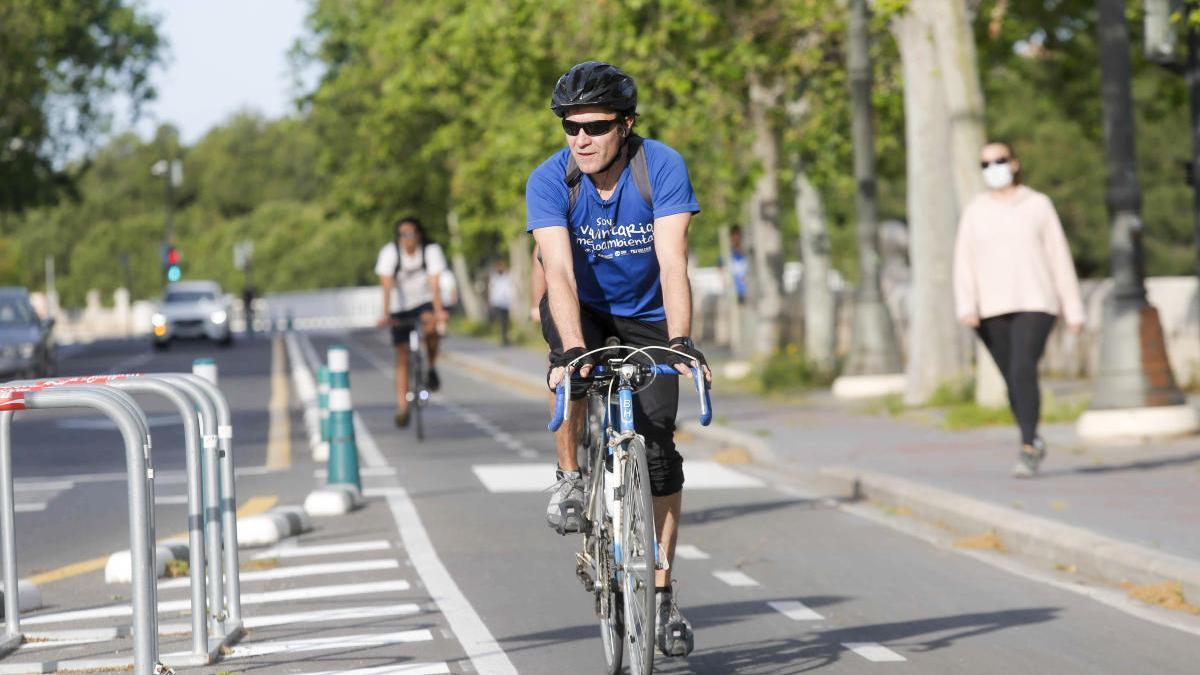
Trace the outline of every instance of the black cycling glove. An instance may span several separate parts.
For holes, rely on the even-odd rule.
[[[555,368],[566,367],[586,353],[584,347],[576,347],[566,350],[559,354],[555,358],[551,358],[550,366],[547,372],[547,386],[553,391],[555,390],[549,387],[549,379],[551,374]],[[592,363],[591,357],[585,357],[575,364],[575,370],[576,372],[584,366]]]
[[[680,356],[673,356],[670,360],[671,364],[682,364],[690,368],[693,366],[693,360],[698,361],[701,366],[706,366],[707,362],[702,352],[699,351],[690,337],[681,337],[672,338],[667,345],[674,351],[680,352]]]

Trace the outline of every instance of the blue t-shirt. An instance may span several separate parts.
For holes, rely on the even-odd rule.
[[[601,199],[589,175],[582,175],[580,194],[568,219],[569,194],[564,177],[570,150],[564,147],[533,171],[526,185],[527,231],[547,227],[570,227],[575,273],[580,303],[593,310],[611,315],[650,321],[665,320],[658,263],[654,247],[654,219],[686,212],[697,213],[699,208],[684,161],[678,152],[663,143],[647,139],[643,142],[654,205],[653,212],[639,192],[627,164],[609,200]]]

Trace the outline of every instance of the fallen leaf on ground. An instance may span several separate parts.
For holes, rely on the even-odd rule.
[[[244,562],[241,566],[241,570],[246,571],[267,570],[277,568],[279,564],[279,558],[267,558],[263,559],[255,559]]]
[[[743,465],[752,463],[753,459],[750,453],[746,449],[739,447],[729,447],[717,452],[714,456],[714,460],[720,464],[735,465]]]
[[[956,547],[975,550],[992,550],[1002,552],[1006,550],[1001,539],[995,532],[990,531],[981,534],[960,538],[953,543]]]
[[[1188,603],[1184,595],[1181,582],[1170,581],[1157,584],[1137,585],[1125,581],[1120,586],[1128,592],[1129,597],[1145,603],[1159,606],[1168,609],[1185,612],[1191,614],[1200,614],[1200,607]]]

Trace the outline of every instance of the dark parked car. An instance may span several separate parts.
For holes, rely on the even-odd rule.
[[[0,288],[0,378],[9,379],[44,377],[54,376],[57,366],[56,347],[52,338],[53,318],[41,320],[31,306],[27,289],[15,288]]]

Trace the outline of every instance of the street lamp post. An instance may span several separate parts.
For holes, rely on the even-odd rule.
[[[1081,437],[1146,436],[1192,432],[1197,428],[1196,414],[1186,403],[1174,380],[1167,357],[1165,341],[1157,310],[1148,302],[1144,282],[1144,258],[1142,242],[1141,195],[1136,173],[1135,130],[1130,84],[1131,80],[1130,46],[1124,0],[1097,0],[1102,105],[1107,164],[1107,203],[1110,219],[1110,249],[1113,286],[1104,303],[1100,366],[1094,384],[1091,408],[1078,422]]]
[[[893,326],[881,293],[878,215],[872,101],[872,76],[869,52],[869,10],[866,0],[850,0],[847,39],[847,66],[851,99],[854,170],[856,186],[857,240],[859,255],[859,281],[855,296],[852,344],[843,377],[834,384],[834,393],[841,396],[874,395],[898,390],[903,386],[902,365]]]

